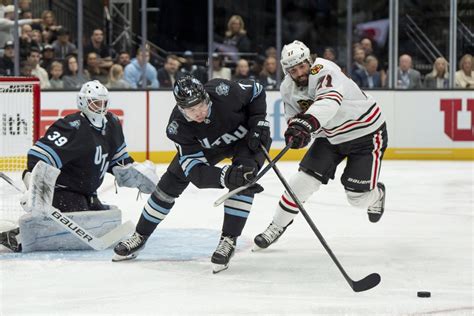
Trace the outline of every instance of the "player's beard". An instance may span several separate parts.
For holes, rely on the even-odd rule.
[[[309,79],[309,75],[308,74],[304,74],[296,78],[296,79],[292,77],[297,86],[301,86],[304,87],[308,86]]]

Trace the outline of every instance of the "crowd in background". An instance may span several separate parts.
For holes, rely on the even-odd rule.
[[[142,87],[142,80],[146,79],[146,88],[171,88],[178,78],[186,74],[191,74],[203,82],[216,78],[223,78],[231,80],[250,78],[258,81],[268,89],[278,89],[277,70],[279,66],[276,49],[272,47],[267,48],[264,55],[248,54],[250,43],[243,19],[237,15],[232,16],[227,22],[227,30],[216,45],[216,49],[212,56],[212,64],[207,66],[207,57],[198,59],[192,51],[186,51],[180,54],[170,54],[163,59],[153,58],[148,47],[143,51],[139,48],[136,52],[126,51],[117,52],[106,44],[103,29],[95,29],[84,44],[84,61],[83,72],[79,73],[76,44],[72,42],[70,31],[56,23],[54,11],[44,10],[40,18],[33,17],[30,8],[31,0],[19,0],[20,72],[21,76],[33,76],[39,78],[42,89],[78,89],[87,80],[98,80],[110,89],[134,89]],[[368,38],[363,38],[353,45],[353,62],[350,70],[344,68],[338,60],[335,49],[331,47],[325,48],[321,57],[334,61],[362,88],[367,89],[387,88],[387,73],[380,64],[380,57],[373,41]],[[407,54],[400,54],[399,59],[398,76],[395,84],[398,89],[441,89],[449,87],[448,61],[441,56],[433,60],[433,70],[424,76],[413,68],[412,57]],[[14,9],[12,5],[0,6],[0,76],[14,76],[14,45],[13,41]],[[459,69],[455,74],[455,87],[474,89],[473,55],[465,54],[459,61]],[[208,67],[212,67],[212,77],[208,78]]]

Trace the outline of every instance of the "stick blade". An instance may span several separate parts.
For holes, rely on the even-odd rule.
[[[356,292],[360,292],[368,290],[373,288],[379,284],[381,280],[381,276],[377,273],[373,273],[358,281],[354,281],[352,285],[352,289]]]

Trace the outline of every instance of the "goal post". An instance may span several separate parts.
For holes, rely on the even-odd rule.
[[[22,171],[26,168],[27,156],[28,151],[39,137],[40,127],[40,83],[37,78],[23,77],[0,77],[0,171],[12,178],[15,183],[23,186],[21,182],[21,177]],[[17,222],[18,218],[23,214],[19,201],[21,194],[2,179],[0,179],[0,227],[2,221]]]

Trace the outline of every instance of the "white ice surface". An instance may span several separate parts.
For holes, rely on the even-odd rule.
[[[385,161],[382,167],[381,179],[387,186],[386,212],[380,222],[375,224],[369,222],[365,211],[349,207],[339,180],[343,166],[339,167],[336,179],[325,186],[306,203],[305,207],[333,251],[350,276],[357,280],[373,272],[379,273],[382,278],[380,285],[366,292],[354,294],[303,218],[299,216],[278,243],[267,250],[256,253],[250,251],[253,237],[268,226],[283,188],[272,171],[261,180],[266,192],[256,196],[254,206],[229,269],[216,275],[211,274],[210,256],[217,245],[224,209],[211,207],[214,201],[224,190],[199,190],[191,186],[184,192],[167,218],[158,228],[137,260],[128,262],[111,263],[112,250],[75,252],[15,254],[0,249],[0,315],[197,315],[225,314],[234,315],[473,315],[473,188],[474,168],[472,162],[439,162]],[[99,193],[103,201],[116,204],[123,210],[125,220],[137,221],[147,196],[136,202],[136,190],[120,188],[116,196],[112,178],[108,177]],[[278,163],[287,179],[297,170],[297,163]],[[416,293],[421,290],[432,292],[432,298],[417,298]],[[167,166],[161,165],[157,168],[161,174]]]

